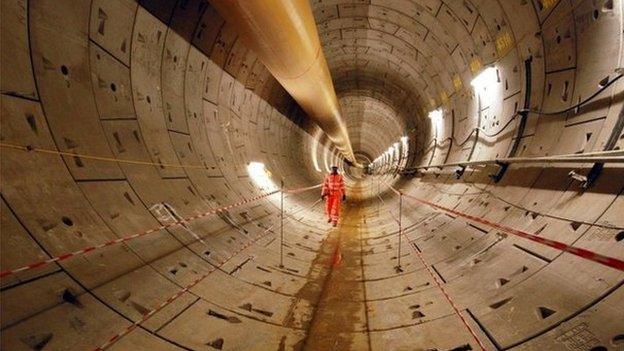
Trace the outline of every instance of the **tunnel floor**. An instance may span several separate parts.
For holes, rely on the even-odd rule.
[[[410,242],[406,235],[415,228],[414,223],[405,223],[401,248],[401,262],[398,261],[398,224],[395,211],[386,209],[380,214],[380,205],[387,205],[380,198],[355,204],[351,203],[344,207],[338,227],[329,229],[314,264],[323,266],[311,269],[324,272],[312,282],[318,289],[318,296],[302,347],[303,350],[382,350],[388,347],[394,350],[434,350],[423,345],[449,344],[448,349],[477,350],[478,343],[469,333],[475,333],[475,326],[468,328],[443,298],[434,281],[427,276],[425,263],[417,258],[415,251],[409,249]],[[444,342],[430,340],[432,333],[426,330],[419,330],[418,325],[433,320],[441,321],[435,334],[448,336]],[[376,290],[372,298],[367,295],[367,286]],[[433,305],[434,316],[429,315]],[[395,334],[403,328],[407,330]]]
[[[314,312],[307,338],[306,338],[304,350],[343,350],[354,349],[361,350],[370,349],[370,342],[368,338],[368,324],[365,287],[363,282],[364,272],[362,261],[362,233],[367,230],[364,224],[364,210],[358,207],[349,207],[343,214],[343,219],[337,228],[331,230],[328,238],[322,248],[323,255],[327,258],[325,262],[330,268],[322,283],[322,290]]]

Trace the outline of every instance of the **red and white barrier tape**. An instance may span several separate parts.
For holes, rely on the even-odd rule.
[[[66,260],[70,258],[82,255],[111,246],[155,233],[163,229],[167,228],[193,220],[217,213],[226,211],[263,198],[270,196],[279,192],[278,190],[235,203],[203,213],[164,225],[149,229],[145,231],[113,240],[97,245],[88,247],[75,251],[61,254],[61,255],[48,259],[28,264],[21,267],[7,270],[0,272],[0,279],[17,273],[43,267],[52,263]]]
[[[453,309],[455,313],[466,328],[483,351],[487,350],[472,328],[467,322],[454,302],[450,296],[446,291],[443,286],[433,272],[430,266],[419,251],[411,245],[413,241],[410,241],[406,234],[404,234],[401,221],[396,218],[394,218],[399,226],[399,235],[403,235],[410,244],[409,247],[415,252],[421,263],[426,269],[431,277],[434,281],[439,289],[445,297]],[[401,193],[390,187],[397,195],[401,195],[405,196],[407,195]],[[385,204],[385,202],[379,195],[379,199]]]
[[[513,228],[478,217],[473,216],[421,199],[405,193],[403,195],[424,204],[469,220],[473,222],[483,224],[510,234],[524,238],[550,247],[561,251],[566,252],[591,261],[622,271],[624,271],[624,261],[613,257],[607,256],[585,249],[573,246],[557,241],[541,237]],[[390,188],[397,194],[402,193],[392,187]]]
[[[474,339],[479,345],[483,351],[487,350],[481,341],[477,336],[475,331],[473,329],[468,323],[452,299],[438,279],[433,272],[429,264],[425,260],[422,255],[419,251],[415,249],[413,245],[407,245],[410,246],[420,260],[422,264],[427,270],[429,274],[432,278],[441,292],[442,292],[446,299],[454,310],[455,314],[459,317],[461,321],[470,333]],[[406,235],[402,234],[406,237],[407,241],[411,244],[412,243]]]
[[[293,194],[295,194],[322,187],[322,184],[318,184],[316,185],[304,188],[294,189],[284,189],[284,193]]]
[[[177,299],[215,271],[220,268],[232,258],[259,240],[267,236],[269,234],[265,234],[273,228],[273,225],[264,231],[262,235],[244,245],[228,257],[219,262],[219,267],[213,267],[205,273],[164,301],[157,307],[144,314],[141,318],[130,325],[120,332],[108,339],[105,343],[93,350],[98,351],[103,351],[118,341],[137,327]]]
[[[171,296],[157,307],[151,310],[142,316],[142,318],[136,321],[117,334],[108,339],[105,343],[93,350],[96,351],[102,351],[108,348],[135,329],[142,323],[170,304],[203,280],[216,270],[221,267],[231,259],[250,246],[254,244],[258,241],[268,236],[268,234],[275,225],[271,225],[263,231],[261,235],[244,245],[236,251],[226,258],[220,261],[218,267],[213,267],[207,272],[196,279],[191,283]],[[299,209],[290,215],[292,216],[301,211],[312,208],[319,202],[317,201],[308,207]]]

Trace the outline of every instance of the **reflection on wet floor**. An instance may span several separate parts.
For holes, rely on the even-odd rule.
[[[304,345],[304,350],[366,350],[370,349],[367,312],[365,303],[366,297],[365,287],[363,281],[362,250],[361,231],[366,229],[362,227],[361,210],[357,207],[347,207],[344,212],[342,221],[338,227],[332,231],[322,247],[326,260],[321,263],[331,267],[326,277],[322,277],[322,290],[311,323],[308,335]]]

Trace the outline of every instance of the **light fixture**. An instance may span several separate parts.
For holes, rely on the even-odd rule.
[[[266,191],[270,191],[277,190],[276,186],[271,179],[270,171],[267,171],[264,164],[260,162],[250,162],[247,167],[248,174],[254,183],[262,190]]]
[[[430,111],[428,115],[428,117],[432,120],[436,121],[443,118],[443,113],[441,109],[435,109],[437,110]]]
[[[494,84],[497,80],[496,68],[492,66],[487,67],[481,72],[471,81],[471,85],[476,89],[486,88],[492,84]]]
[[[322,133],[322,129],[318,129],[318,130],[312,141],[311,150],[312,159],[314,168],[318,172],[322,172],[320,166],[319,168],[318,155],[318,149],[319,141],[321,137]]]

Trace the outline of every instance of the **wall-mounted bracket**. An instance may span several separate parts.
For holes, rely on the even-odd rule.
[[[496,165],[500,166],[499,167],[498,171],[494,174],[490,174],[489,177],[495,182],[493,183],[497,183],[501,180],[505,173],[509,165],[509,163],[502,162],[498,161],[496,161]]]
[[[580,174],[573,170],[568,173],[569,177],[579,182],[582,189],[588,189],[595,181],[598,178],[604,167],[604,163],[595,163],[586,175]]]
[[[461,164],[457,170],[455,170],[455,175],[456,179],[460,179],[463,175],[466,169],[466,166],[462,165]]]
[[[406,169],[401,172],[401,176],[413,178],[420,176],[418,169]]]

